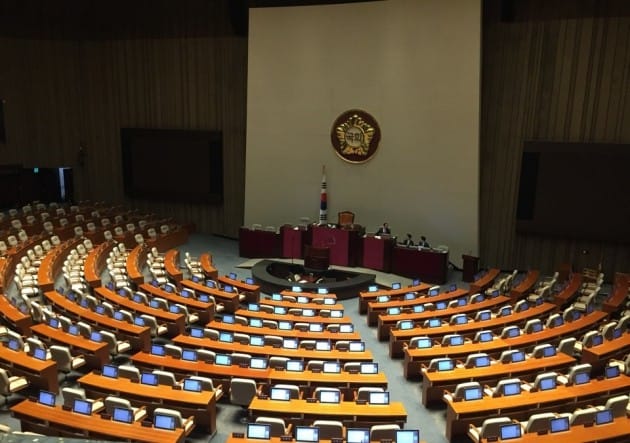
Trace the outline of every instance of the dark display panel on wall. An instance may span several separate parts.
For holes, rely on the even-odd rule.
[[[524,144],[521,167],[517,208],[517,231],[593,240],[629,242],[630,238],[630,181],[628,177],[630,169],[630,144],[575,143],[531,141]]]
[[[220,204],[223,200],[223,172],[222,133],[214,131],[178,130],[133,128],[121,128],[121,138],[124,187],[127,197],[153,200],[198,203]]]

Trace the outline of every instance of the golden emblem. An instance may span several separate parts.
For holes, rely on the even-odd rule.
[[[373,156],[377,149],[380,139],[380,129],[375,119],[369,114],[361,110],[352,110],[342,113],[335,121],[331,133],[331,141],[336,152],[343,160],[353,163],[362,163],[367,161]]]

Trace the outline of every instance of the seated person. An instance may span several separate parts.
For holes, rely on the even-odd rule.
[[[415,246],[414,245],[414,243],[412,239],[412,235],[408,233],[406,236],[406,239],[400,244],[407,247]]]
[[[430,246],[425,236],[421,236],[421,240],[418,242],[418,246],[421,247],[429,248]]]
[[[391,230],[387,222],[384,222],[382,226],[376,231],[375,235],[379,235],[384,234],[391,235]]]

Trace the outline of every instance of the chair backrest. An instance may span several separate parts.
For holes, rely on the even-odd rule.
[[[138,382],[140,381],[140,370],[136,367],[132,365],[120,365],[118,368],[118,373],[119,377],[127,378],[127,379]]]
[[[595,406],[582,409],[578,409],[573,412],[571,416],[570,421],[571,426],[577,425],[592,424],[595,419],[595,415],[598,410]]]
[[[556,413],[546,412],[531,415],[528,420],[525,426],[525,433],[535,433],[542,432],[550,430],[550,420],[556,417]]]
[[[481,429],[479,434],[480,438],[488,439],[493,437],[496,438],[500,436],[500,429],[501,425],[508,424],[512,422],[510,418],[506,417],[493,417],[485,420],[482,424]]]
[[[270,437],[279,437],[286,434],[286,426],[285,422],[282,418],[274,417],[258,416],[255,421],[256,424],[265,424],[270,425]]]
[[[49,348],[51,355],[52,359],[56,361],[59,370],[66,372],[69,372],[72,368],[72,357],[69,348],[65,346],[59,345],[51,345]]]
[[[299,386],[290,384],[276,384],[272,386],[275,388],[286,389],[289,391],[291,400],[292,399],[299,399],[300,397],[300,393]]]
[[[129,409],[133,409],[131,406],[130,401],[124,398],[119,397],[111,395],[105,398],[104,401],[105,409],[107,414],[113,415],[114,408],[118,407],[119,408]]]
[[[329,440],[335,438],[342,438],[344,433],[344,427],[342,422],[333,420],[315,420],[311,426],[315,427],[319,429],[319,436],[320,440]]]
[[[158,383],[161,385],[173,386],[177,384],[177,382],[174,373],[169,371],[161,370],[153,370],[152,373],[158,376]]]
[[[63,387],[62,390],[63,400],[63,404],[70,407],[74,404],[74,400],[77,399],[86,400],[86,395],[84,389],[80,388],[70,387]]]
[[[357,391],[357,399],[360,400],[364,400],[368,401],[371,392],[384,392],[384,389],[381,387],[377,387],[365,386],[363,387],[359,387]]]
[[[400,430],[400,426],[397,424],[378,424],[370,427],[370,442],[376,441],[387,440],[395,441],[396,435],[396,431]]]
[[[254,380],[236,377],[231,379],[230,386],[230,399],[231,403],[243,406],[248,406],[256,394],[257,390],[256,382]]]
[[[625,395],[619,395],[608,399],[604,407],[611,410],[615,418],[619,417],[623,417],[626,415],[626,411],[629,404],[629,396],[624,394]]]

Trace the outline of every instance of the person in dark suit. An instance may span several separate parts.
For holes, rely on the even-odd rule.
[[[410,247],[415,245],[413,240],[412,239],[412,235],[408,233],[406,236],[406,239],[401,243],[403,246]]]
[[[376,235],[387,234],[391,234],[391,230],[387,222],[385,222],[377,231],[375,234]]]
[[[421,236],[421,240],[418,242],[418,246],[422,247],[429,248],[430,246],[425,236]]]

